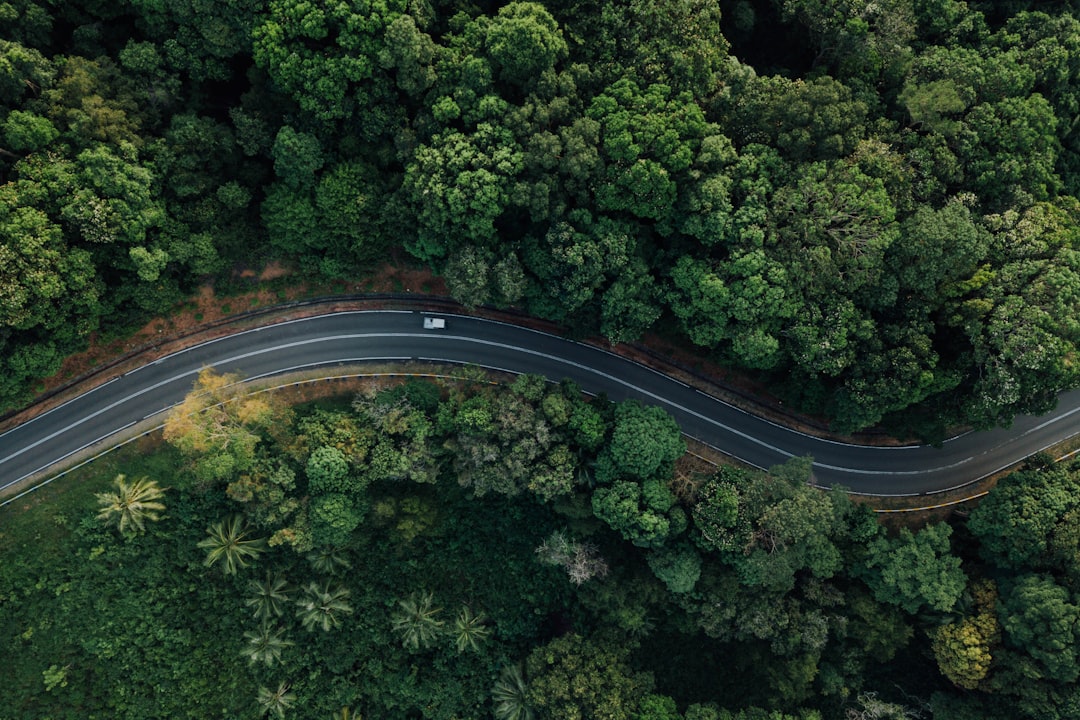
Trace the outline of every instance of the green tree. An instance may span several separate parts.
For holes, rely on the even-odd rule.
[[[539,281],[529,305],[544,316],[566,322],[593,304],[598,293],[620,276],[637,250],[632,225],[603,216],[595,217],[586,209],[576,209],[569,212],[564,219],[551,225],[542,237],[525,238],[523,257],[526,267]]]
[[[239,515],[232,515],[228,519],[214,523],[207,530],[208,537],[197,543],[198,547],[205,549],[208,553],[204,563],[209,568],[220,561],[223,574],[232,575],[258,557],[264,549],[265,543],[264,539],[249,539],[247,526],[243,517]]]
[[[34,93],[51,86],[57,71],[51,63],[38,49],[5,39],[0,41],[0,103],[7,107],[17,107],[27,93]]]
[[[1055,172],[1059,143],[1056,133],[1057,120],[1050,105],[1041,95],[1033,94],[1026,98],[1006,98],[996,103],[986,103],[974,106],[965,118],[967,131],[960,134],[960,156],[965,162],[971,188],[991,207],[1008,204],[1019,195],[1047,201],[1056,194],[1060,186],[1060,180]]]
[[[665,84],[680,92],[689,91],[697,100],[709,97],[728,76],[729,43],[721,29],[721,4],[713,0],[630,0],[599,9],[587,3],[567,3],[567,32],[576,38],[590,38],[575,49],[596,73],[609,82],[622,77],[634,77],[644,84]]]
[[[788,276],[782,264],[770,258],[761,250],[736,253],[728,262],[714,264],[687,256],[680,258],[671,272],[672,289],[667,298],[684,331],[694,343],[710,348],[728,342],[737,361],[747,367],[767,369],[776,366],[783,358],[779,339],[791,318],[796,316],[800,306],[797,300],[789,297]]]
[[[715,130],[708,126],[698,105],[692,102],[688,92],[673,98],[669,87],[655,84],[642,90],[633,80],[623,79],[614,83],[592,101],[586,115],[599,123],[601,149],[607,164],[603,182],[596,190],[595,202],[598,210],[624,212],[641,219],[669,222],[680,188],[677,180],[683,178],[694,162],[703,138]]]
[[[1003,591],[999,608],[999,616],[1006,643],[1030,656],[1034,662],[1033,675],[1035,679],[1044,678],[1064,683],[1074,683],[1080,674],[1080,663],[1077,654],[1077,637],[1080,630],[1080,607],[1073,603],[1067,590],[1059,585],[1050,576],[1027,574],[1018,578]]]
[[[647,561],[650,568],[672,593],[687,593],[692,591],[700,576],[702,561],[700,556],[689,544],[676,548],[666,548],[647,554]]]
[[[309,133],[298,132],[289,125],[285,125],[278,132],[271,150],[276,176],[294,191],[314,185],[316,172],[322,168],[325,163],[325,157],[318,139]]]
[[[467,651],[480,652],[480,645],[491,636],[491,629],[486,626],[487,618],[483,612],[475,613],[465,604],[455,618],[451,632],[454,639],[458,652],[462,653]]]
[[[967,582],[959,558],[951,554],[949,539],[952,533],[951,527],[942,522],[925,528],[914,534],[906,528],[902,528],[897,538],[880,537],[869,543],[866,561],[868,583],[879,601],[895,604],[914,615],[924,609],[946,614],[951,611],[963,592]]]
[[[314,494],[321,494],[335,492],[341,493],[346,492],[350,489],[347,479],[349,471],[348,461],[342,451],[335,447],[329,446],[322,446],[313,450],[306,463],[305,471],[309,484],[309,490]]]
[[[990,248],[990,235],[978,222],[971,209],[975,199],[972,195],[950,198],[940,210],[921,205],[902,223],[900,240],[891,245],[888,251],[888,261],[894,268],[906,301],[916,302],[921,298],[935,301],[930,310],[936,309],[937,304],[961,290],[977,271],[980,263],[985,260]]]
[[[1058,390],[1078,384],[1077,369],[1065,360],[1080,340],[1080,326],[1072,322],[1070,308],[1080,296],[1080,259],[1069,249],[1077,236],[1080,205],[1074,198],[1061,197],[1053,203],[1036,203],[1022,212],[1012,211],[986,218],[994,237],[995,272],[975,283],[951,320],[964,329],[972,348],[969,392],[964,409],[967,420],[983,428],[1006,422],[1017,412],[1042,413],[1053,407]]]
[[[658,480],[647,480],[641,483],[630,480],[617,480],[609,486],[597,488],[593,493],[592,506],[594,515],[635,545],[648,548],[660,548],[668,538],[678,535],[686,526],[685,513],[675,503],[675,498],[671,491]]]
[[[59,133],[51,121],[44,117],[32,113],[19,110],[12,110],[0,125],[0,134],[4,147],[11,151],[22,153],[26,153],[42,150],[56,139]]]
[[[41,211],[30,207],[18,207],[15,193],[0,193],[0,325],[13,330],[50,329],[68,323],[87,329],[96,327],[102,284],[95,277],[96,271],[90,253],[80,248],[70,247],[64,242],[62,228]]]
[[[968,522],[968,528],[978,540],[980,552],[986,560],[998,567],[1019,571],[1031,568],[1047,568],[1051,563],[1050,543],[1069,526],[1065,521],[1069,512],[1078,506],[1076,474],[1057,466],[1014,472],[1001,480],[973,513]]]
[[[133,0],[132,7],[136,10],[140,29],[155,40],[154,44],[144,43],[162,51],[163,57],[157,62],[166,62],[173,69],[186,73],[195,81],[226,81],[232,78],[233,71],[229,64],[238,56],[251,56],[251,34],[263,5],[252,0],[226,0],[222,2],[206,3],[196,1],[161,3],[150,0]]]
[[[284,718],[287,710],[295,704],[296,695],[290,691],[290,685],[284,681],[279,684],[276,690],[270,690],[264,686],[259,688],[256,702],[262,714],[267,714],[280,719]]]
[[[634,720],[683,720],[683,716],[678,711],[674,700],[669,696],[654,694],[649,694],[642,698],[638,710],[634,716]]]
[[[289,602],[292,588],[284,578],[278,575],[268,572],[264,581],[249,580],[247,587],[250,593],[244,604],[253,609],[254,616],[264,623],[272,619],[283,615],[285,605]]]
[[[487,25],[484,46],[498,77],[503,81],[512,85],[525,86],[535,81],[567,54],[567,46],[555,20],[544,6],[538,3],[515,0],[501,8],[491,22]]]
[[[777,148],[789,159],[800,162],[841,158],[851,153],[865,134],[868,110],[866,103],[860,99],[841,81],[827,75],[808,81],[800,79],[792,80],[777,76],[759,76],[749,81],[735,99],[732,126],[741,133],[733,138],[740,143],[763,142]]]
[[[510,665],[503,667],[492,690],[493,714],[497,720],[534,720],[535,712],[528,699],[529,690],[519,665]]]
[[[398,601],[398,608],[391,617],[393,631],[401,637],[403,647],[413,653],[430,648],[443,633],[444,621],[437,618],[443,609],[434,606],[434,595],[430,592],[423,593],[417,592],[404,599]]]
[[[249,664],[263,663],[268,667],[281,660],[281,653],[284,648],[295,644],[283,638],[284,631],[280,628],[272,628],[264,621],[257,631],[245,631],[244,636],[246,643],[240,654],[248,658]]]
[[[618,404],[615,413],[615,423],[610,442],[605,451],[611,459],[614,476],[639,479],[666,478],[672,471],[675,461],[687,451],[677,422],[660,407],[643,405],[634,399]]]
[[[395,115],[384,105],[386,80],[378,67],[378,57],[383,47],[382,32],[405,11],[405,3],[397,0],[359,5],[344,3],[317,4],[290,0],[271,0],[253,30],[253,57],[256,64],[265,69],[276,86],[295,101],[303,111],[322,121],[331,121],[359,116],[365,121],[362,131],[375,138],[392,127],[387,115]]]
[[[694,528],[701,534],[697,541],[706,548],[726,553],[743,550],[751,541],[752,527],[739,488],[740,484],[748,479],[748,472],[724,466],[711,478],[705,482],[699,493],[693,512]]]
[[[306,630],[312,630],[317,626],[324,632],[340,627],[342,616],[352,614],[353,609],[348,602],[350,591],[344,587],[336,586],[332,588],[327,582],[321,588],[317,583],[313,582],[304,588],[302,597],[296,600],[298,607],[297,614]]]
[[[576,634],[568,634],[533,650],[526,661],[526,672],[529,679],[527,701],[544,716],[578,720],[593,718],[597,720],[631,720],[642,697],[652,689],[653,682],[650,674],[633,672],[628,663],[629,651],[625,644],[586,639]]]
[[[145,529],[145,521],[159,521],[161,512],[165,511],[165,505],[159,501],[164,495],[165,489],[159,487],[156,481],[143,477],[128,483],[124,474],[119,474],[114,479],[115,492],[99,493],[95,495],[101,508],[96,518],[108,524],[116,524],[121,533],[142,533]]]
[[[480,247],[491,247],[497,243],[496,221],[506,210],[511,201],[510,190],[522,167],[522,151],[511,132],[492,119],[479,123],[474,132],[466,133],[449,129],[435,135],[430,142],[418,148],[406,170],[403,188],[416,212],[418,223],[418,238],[406,244],[410,252],[423,261],[438,262],[453,255],[461,247],[470,243]],[[501,115],[505,108],[499,108],[493,115]]]

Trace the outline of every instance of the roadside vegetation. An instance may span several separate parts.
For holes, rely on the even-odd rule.
[[[8,0],[0,9],[0,407],[16,407],[94,333],[112,334],[169,309],[209,279],[225,290],[243,282],[236,270],[277,258],[322,281],[358,280],[394,245],[436,272],[462,303],[518,306],[579,332],[627,341],[658,327],[727,367],[756,376],[794,408],[828,417],[837,432],[883,424],[901,434],[939,438],[949,425],[997,426],[1020,412],[1046,411],[1060,389],[1077,386],[1078,229],[1080,27],[1071,2],[922,0],[738,0],[650,0],[465,3],[454,0],[325,3],[293,0],[170,3]]]
[[[1080,22],[1076,2],[1028,0],[547,0],[543,2],[252,0],[0,0],[0,410],[20,407],[71,352],[170,310],[208,281],[224,291],[245,287],[244,270],[273,259],[323,283],[358,282],[393,250],[435,273],[462,304],[521,308],[576,333],[628,342],[651,330],[773,390],[786,406],[824,418],[840,434],[874,426],[935,441],[957,423],[985,429],[1051,407],[1059,390],[1080,386]],[[170,420],[161,449],[107,457],[0,515],[0,718],[322,718],[580,720],[996,720],[1080,718],[1080,469],[1036,458],[1001,482],[970,516],[891,533],[843,493],[811,490],[807,458],[764,472],[726,467],[712,473],[672,475],[685,447],[673,419],[651,406],[584,399],[576,387],[524,376],[510,386],[412,381],[337,403],[291,407],[268,395],[243,396],[210,371]]]
[[[799,458],[766,473],[729,467],[688,477],[672,473],[685,448],[673,419],[653,407],[584,398],[575,386],[524,375],[509,386],[417,380],[376,388],[348,400],[290,407],[268,394],[245,396],[208,370],[187,400],[172,414],[157,452],[111,455],[65,481],[63,500],[0,513],[0,648],[7,668],[0,692],[2,718],[287,717],[470,718],[657,720],[851,720],[857,718],[1070,718],[1076,705],[1078,603],[1077,471],[1039,462],[1005,479],[968,519],[888,535],[872,512],[839,493],[811,489],[808,462]]]

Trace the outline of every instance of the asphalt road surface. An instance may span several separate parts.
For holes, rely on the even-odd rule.
[[[659,373],[602,350],[516,326],[481,319],[444,314],[445,329],[423,330],[422,313],[406,311],[369,311],[332,314],[286,322],[232,335],[170,355],[115,379],[0,436],[0,490],[48,468],[55,463],[183,400],[201,368],[210,364],[220,372],[238,372],[251,379],[322,366],[350,365],[362,361],[428,360],[467,363],[520,373],[538,373],[555,380],[569,376],[590,393],[605,393],[613,400],[633,398],[662,407],[674,416],[686,434],[763,469],[795,456],[813,456],[815,483],[823,487],[839,484],[855,492],[880,495],[917,495],[950,489],[985,477],[1080,431],[1080,390],[1063,394],[1057,410],[1043,417],[1020,417],[1010,429],[966,434],[947,441],[943,447],[880,448],[848,445],[805,435],[748,414]]]

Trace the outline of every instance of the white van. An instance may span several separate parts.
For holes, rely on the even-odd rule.
[[[426,329],[445,329],[445,319],[441,318],[428,317],[424,317],[423,322],[423,327]]]

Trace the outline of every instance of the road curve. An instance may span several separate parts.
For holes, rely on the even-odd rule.
[[[473,364],[520,373],[538,373],[553,379],[570,377],[590,393],[605,393],[612,399],[636,398],[662,407],[674,416],[686,434],[763,469],[794,456],[814,456],[814,482],[824,487],[840,484],[857,493],[890,496],[926,494],[951,489],[985,477],[1059,441],[1080,433],[1080,390],[1063,394],[1057,411],[1043,417],[1019,417],[1010,429],[961,435],[936,448],[925,446],[894,448],[855,446],[808,436],[744,412],[662,374],[604,350],[513,325],[471,317],[440,314],[448,320],[444,330],[423,330],[422,313],[409,311],[358,311],[323,315],[284,322],[223,337],[172,354],[127,373],[0,435],[0,490],[44,470],[63,459],[181,401],[201,368],[210,365],[222,372],[239,372],[248,380],[303,369],[370,361],[431,360]]]

